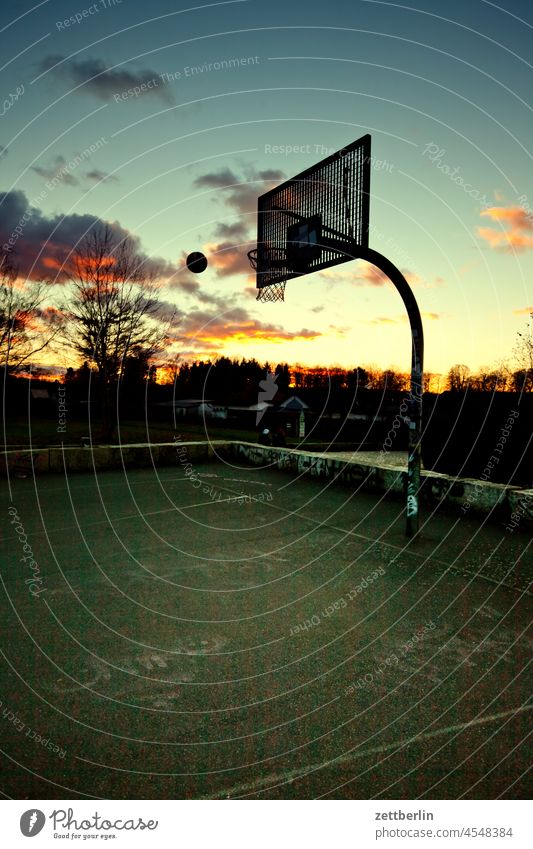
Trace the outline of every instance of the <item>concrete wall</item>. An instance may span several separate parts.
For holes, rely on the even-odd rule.
[[[231,444],[231,453],[238,461],[279,469],[297,475],[304,475],[356,486],[365,491],[378,493],[389,492],[403,498],[406,486],[406,471],[383,463],[363,463],[356,460],[347,461],[333,456],[281,448],[267,447],[236,442]],[[490,513],[493,518],[507,521],[513,517],[520,524],[533,525],[533,490],[520,489],[516,487],[470,479],[456,478],[436,472],[422,471],[421,499],[427,503],[444,503],[459,515],[483,516]]]
[[[193,462],[206,462],[214,458],[216,445],[228,445],[223,442],[190,442],[186,443],[137,444],[110,446],[55,448],[9,451],[0,454],[0,476],[6,477],[8,467],[10,475],[16,476],[37,474],[50,472],[61,473],[87,472],[126,468],[139,468],[156,466],[177,465],[179,461],[178,448],[182,445],[186,446],[188,461]]]
[[[211,442],[184,442],[149,445],[145,444],[75,448],[54,448],[12,451],[0,453],[0,476],[6,476],[8,467],[10,476],[27,476],[44,473],[87,472],[145,467],[202,463],[216,459],[278,469],[293,474],[351,485],[369,492],[379,493],[388,492],[403,498],[406,484],[406,472],[400,468],[382,463],[340,459],[335,456],[283,448],[265,447],[253,444],[220,440]],[[455,478],[436,472],[422,471],[421,500],[434,504],[443,503],[459,515],[481,516],[491,514],[492,518],[506,521],[510,532],[517,528],[533,525],[533,491],[471,479]]]

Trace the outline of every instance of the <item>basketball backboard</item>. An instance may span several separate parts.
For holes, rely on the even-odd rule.
[[[258,225],[257,248],[248,255],[257,272],[256,281],[259,299],[268,300],[282,299],[284,283],[289,279],[330,267],[351,260],[359,248],[368,248],[371,136],[365,135],[258,198]]]

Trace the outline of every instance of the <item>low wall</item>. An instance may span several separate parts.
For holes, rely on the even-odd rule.
[[[225,460],[278,469],[296,475],[303,475],[354,486],[368,492],[379,493],[391,493],[403,498],[406,486],[406,473],[404,469],[382,463],[341,459],[332,455],[232,441],[200,442],[98,446],[91,447],[28,449],[0,453],[0,476],[10,475],[14,477],[45,473],[65,473],[102,471],[116,469],[149,468],[155,466],[184,465],[180,458],[186,455],[187,463]],[[422,471],[421,498],[425,503],[444,504],[459,515],[481,516],[490,514],[492,518],[506,521],[509,530],[533,525],[533,490],[463,478],[455,478],[438,472]],[[186,452],[177,453],[179,448],[185,448]]]
[[[100,446],[29,449],[4,452],[0,455],[0,476],[5,477],[9,468],[9,474],[16,477],[50,472],[55,473],[91,472],[127,468],[145,468],[160,466],[176,465],[179,459],[177,449],[181,444],[186,445],[188,460],[192,462],[206,462],[215,458],[216,447],[229,445],[225,441],[208,443],[204,441],[183,443],[136,444]]]
[[[389,492],[403,497],[406,491],[407,470],[383,463],[369,463],[337,458],[331,455],[235,442],[231,444],[231,455],[242,462],[279,469],[297,475],[304,475],[356,486],[364,491],[378,493]],[[530,525],[533,525],[533,491],[505,485],[464,478],[456,478],[440,473],[429,471],[421,471],[421,500],[434,504],[444,503],[460,515],[484,516],[490,513],[492,518]]]

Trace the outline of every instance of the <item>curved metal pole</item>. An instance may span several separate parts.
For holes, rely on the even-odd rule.
[[[406,532],[410,538],[417,534],[419,526],[419,501],[421,454],[421,431],[423,384],[423,362],[424,346],[422,321],[417,302],[411,289],[404,276],[396,266],[380,253],[369,248],[359,248],[354,259],[363,259],[380,269],[393,283],[401,296],[407,311],[411,329],[412,345],[411,374],[409,404],[409,425],[407,487]]]

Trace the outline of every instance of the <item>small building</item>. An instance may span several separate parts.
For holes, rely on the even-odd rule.
[[[295,395],[291,395],[280,404],[278,408],[279,412],[299,412],[303,411],[304,412],[309,410],[309,406],[301,399]]]
[[[46,388],[31,388],[30,391],[32,400],[43,401],[48,402],[52,400],[49,390]]]
[[[178,399],[159,403],[154,406],[163,407],[173,410],[176,418],[201,419],[205,418],[214,419],[223,419],[227,418],[227,407],[216,403],[209,399]]]
[[[307,429],[306,424],[306,415],[310,409],[309,407],[302,399],[295,395],[291,395],[276,407],[276,422],[277,426],[282,428],[288,435],[302,437],[305,435]]]
[[[227,408],[230,417],[241,422],[243,426],[253,428],[258,427],[263,420],[268,418],[270,410],[273,408],[273,404],[265,401],[261,401],[252,405],[246,406],[232,405]]]

